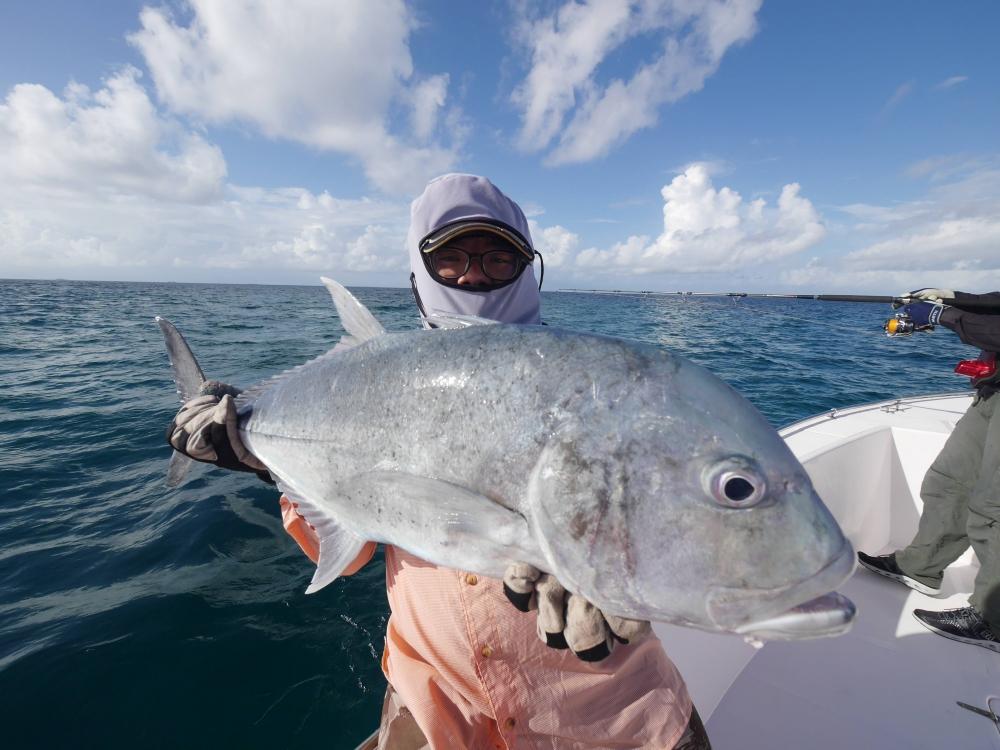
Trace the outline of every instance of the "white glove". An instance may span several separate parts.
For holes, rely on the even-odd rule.
[[[641,640],[651,632],[650,622],[606,615],[583,597],[568,592],[555,578],[525,563],[518,563],[508,567],[504,577],[504,591],[511,603],[521,611],[538,610],[537,629],[540,640],[550,647],[560,649],[569,648],[583,661],[598,661],[610,655],[617,641],[625,644]]]
[[[922,301],[937,302],[955,299],[955,292],[951,290],[935,288],[922,288],[904,294],[900,296],[913,301]]]
[[[166,433],[167,440],[175,450],[196,460],[213,464],[227,469],[258,473],[266,481],[271,481],[265,466],[246,448],[239,436],[237,415],[233,394],[240,393],[237,389],[221,384],[214,391],[191,399],[183,405],[168,427]]]

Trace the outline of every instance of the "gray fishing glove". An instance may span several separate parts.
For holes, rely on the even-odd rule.
[[[166,432],[167,442],[177,451],[197,461],[211,463],[226,469],[256,473],[262,480],[274,484],[265,466],[245,447],[239,436],[237,415],[234,398],[242,391],[234,387],[217,381],[206,381],[201,388],[202,394],[186,402],[168,426]]]
[[[579,659],[586,661],[598,661],[609,656],[616,642],[626,644],[639,641],[652,631],[649,621],[641,621],[606,615],[583,597],[568,592],[555,578],[523,562],[508,566],[503,581],[505,594],[515,607],[523,612],[538,609],[537,626],[539,638],[550,647],[560,649],[570,648]]]

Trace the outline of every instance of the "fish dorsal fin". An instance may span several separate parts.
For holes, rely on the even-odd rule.
[[[343,326],[349,335],[360,343],[384,334],[385,330],[364,305],[359,301],[343,286],[337,282],[326,277],[321,277],[321,280],[331,294]]]
[[[431,315],[424,318],[433,328],[448,329],[458,329],[486,325],[497,325],[499,321],[476,316],[444,312],[435,310]]]
[[[156,315],[155,320],[163,333],[177,393],[182,403],[199,395],[201,386],[206,380],[203,372],[185,339],[169,320]]]

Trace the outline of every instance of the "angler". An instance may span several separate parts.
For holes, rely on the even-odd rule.
[[[627,628],[641,636],[636,619],[669,619],[696,627],[778,638],[830,635],[846,631],[855,613],[849,601],[828,591],[850,573],[855,555],[787,447],[750,403],[699,367],[652,347],[531,325],[494,326],[474,315],[537,324],[539,299],[527,261],[533,257],[524,213],[484,178],[453,174],[432,182],[414,205],[409,246],[415,283],[429,324],[467,329],[386,334],[370,314],[339,285],[328,282],[351,342],[244,395],[238,416],[230,394],[180,413],[171,428],[171,445],[202,460],[272,475],[319,536],[318,587],[371,558],[369,540],[386,541],[387,588],[392,610],[383,665],[397,696],[387,695],[382,736],[405,724],[403,703],[433,747],[478,747],[522,740],[550,747],[650,746],[704,750],[709,743],[682,681],[654,637],[616,648],[608,661],[592,666],[540,645],[531,616],[513,612],[501,588],[537,599],[539,636],[562,635],[581,659]],[[200,393],[203,376],[177,333],[163,323],[183,394]],[[596,635],[594,649],[578,648]]]
[[[933,330],[938,324],[955,332],[964,343],[981,348],[978,359],[961,361],[954,370],[970,377],[976,396],[924,478],[921,490],[923,510],[916,536],[906,548],[886,555],[875,556],[858,551],[859,562],[866,568],[931,596],[940,592],[944,570],[972,545],[981,565],[968,606],[942,611],[914,610],[914,617],[931,631],[948,638],[1000,652],[1000,494],[1000,399],[995,396],[1000,387],[1000,375],[997,371],[997,354],[1000,350],[1000,291],[981,295],[927,287],[901,296],[901,315],[887,323],[888,334]]]

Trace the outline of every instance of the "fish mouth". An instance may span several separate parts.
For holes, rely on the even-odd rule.
[[[851,576],[856,563],[856,557],[852,546],[845,540],[839,554],[817,573],[791,585],[771,590],[736,589],[718,588],[712,590],[708,598],[708,614],[716,626],[723,630],[762,640],[792,640],[836,636],[847,632],[853,623],[857,609],[850,599],[832,590]],[[830,592],[783,609],[782,605],[795,602],[806,588],[812,591],[825,590]],[[747,611],[759,610],[763,608],[770,610],[762,617],[745,618]]]
[[[850,599],[836,592],[831,592],[794,607],[778,615],[749,623],[734,629],[735,633],[763,640],[793,640],[836,636],[844,634],[851,628],[856,612],[856,607]]]

